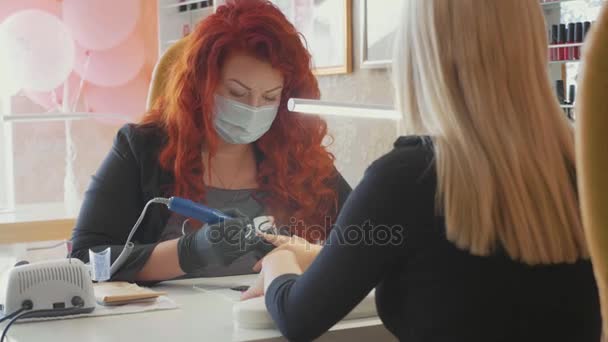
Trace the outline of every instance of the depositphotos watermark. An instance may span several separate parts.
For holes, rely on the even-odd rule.
[[[301,220],[290,218],[290,224],[263,230],[254,227],[251,221],[240,220],[230,221],[224,223],[206,227],[209,241],[214,244],[225,244],[247,248],[248,245],[261,243],[258,233],[264,233],[277,236],[277,239],[285,240],[285,236],[291,236],[294,231],[299,235],[306,236],[311,242],[326,245],[334,244],[348,246],[397,246],[402,245],[406,237],[406,229],[401,225],[374,224],[371,220],[367,220],[363,224],[343,226],[333,225],[328,234],[325,227],[330,227],[331,218],[327,217],[325,226],[317,225],[307,225]],[[301,239],[294,238],[284,243],[302,243]]]

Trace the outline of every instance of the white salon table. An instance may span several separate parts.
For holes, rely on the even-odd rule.
[[[256,330],[250,329],[240,329],[233,326],[232,311],[233,302],[239,296],[230,287],[250,284],[255,276],[243,276],[215,278],[202,278],[165,282],[155,287],[156,290],[168,292],[168,297],[177,303],[179,309],[114,316],[110,316],[15,324],[9,332],[9,342],[28,342],[32,341],[59,342],[100,342],[209,341],[285,341],[277,329]],[[378,317],[339,322],[317,341],[397,341],[383,326]]]

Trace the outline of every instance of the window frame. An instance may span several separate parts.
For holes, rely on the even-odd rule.
[[[12,123],[6,120],[5,117],[11,114],[11,105],[12,97],[8,96],[2,96],[0,99],[0,190],[0,212],[13,211],[15,207],[14,184],[14,171],[13,148],[13,130]]]

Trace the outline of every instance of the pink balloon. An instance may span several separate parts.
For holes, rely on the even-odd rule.
[[[95,113],[110,114],[115,114],[123,116],[128,120],[135,121],[145,113],[147,95],[150,82],[150,75],[142,70],[136,78],[127,84],[119,87],[110,88],[91,85],[88,86],[85,94],[85,101],[88,111]],[[105,119],[100,118],[98,121],[115,125],[124,124],[126,119]]]
[[[61,12],[61,2],[56,0],[0,0],[0,23],[9,16],[19,11],[29,9],[37,9],[45,11],[57,16],[59,16]]]
[[[63,0],[63,18],[65,22],[71,29],[77,42],[86,49],[93,50],[103,50],[111,48],[124,41],[134,29],[140,14],[140,0]]]
[[[51,109],[57,107],[61,108],[63,104],[64,85],[62,84],[55,89],[55,102],[53,99],[53,91],[45,92],[40,92],[25,90],[24,93],[29,99],[46,109]],[[69,93],[68,98],[70,108],[72,108],[80,86],[80,76],[73,72],[72,72],[66,81],[68,84]],[[83,99],[83,94],[81,94],[79,99]],[[86,84],[82,85],[86,87]]]
[[[77,45],[76,53],[75,71],[91,83],[101,86],[110,87],[119,86],[125,84],[137,76],[143,66],[145,59],[144,52],[145,54],[143,39],[139,32],[133,32],[128,39],[114,48],[102,51],[88,50]],[[88,69],[85,73],[85,66],[87,54],[91,54]]]

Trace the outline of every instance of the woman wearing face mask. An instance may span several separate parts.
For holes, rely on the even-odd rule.
[[[376,288],[376,304],[383,323],[399,340],[416,342],[535,341],[599,342],[601,329],[598,295],[581,221],[576,185],[573,131],[556,99],[547,74],[547,46],[545,23],[538,0],[404,0],[393,62],[397,103],[409,135],[396,141],[394,150],[372,164],[345,204],[323,249],[306,249],[296,238],[279,237],[279,246],[262,260],[262,278],[244,295],[245,299],[265,292],[266,307],[285,336],[292,341],[312,341],[346,315],[371,289]]]
[[[73,235],[73,255],[87,261],[89,248],[97,252],[111,246],[113,260],[119,254],[135,221],[147,202],[154,197],[178,196],[201,202],[213,208],[234,208],[229,214],[236,217],[228,223],[239,228],[250,218],[266,215],[274,216],[277,226],[289,226],[292,233],[313,240],[321,241],[351,189],[334,168],[332,156],[322,144],[326,134],[326,123],[318,117],[289,113],[285,106],[290,97],[319,98],[318,84],[310,69],[311,61],[298,33],[279,10],[266,0],[236,0],[218,8],[217,12],[201,22],[187,40],[183,54],[174,66],[163,94],[139,124],[125,126],[119,131],[111,151],[94,177],[86,195]],[[199,230],[200,224],[169,212],[163,205],[151,206],[134,239],[135,249],[113,278],[119,280],[155,281],[170,279],[184,275],[213,276],[250,273],[257,258],[236,246],[210,241],[208,232],[222,230],[226,226],[212,225]],[[213,262],[218,255],[223,262]]]

